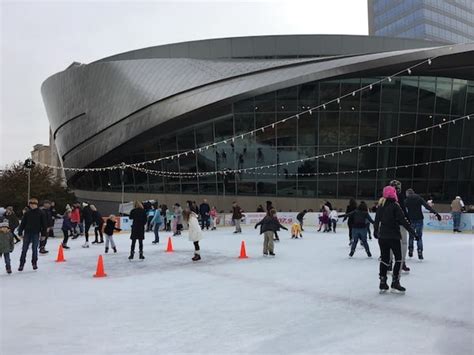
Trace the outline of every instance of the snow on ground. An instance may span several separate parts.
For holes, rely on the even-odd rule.
[[[287,231],[281,231],[281,242],[276,245],[276,259],[265,258],[261,255],[262,239],[252,227],[246,227],[241,235],[233,235],[230,227],[205,233],[206,237],[201,243],[203,261],[192,263],[192,244],[186,236],[173,238],[175,253],[165,254],[166,239],[170,233],[162,233],[162,244],[152,245],[152,234],[148,233],[145,242],[145,261],[127,261],[130,240],[126,234],[116,235],[119,253],[104,255],[106,278],[93,279],[98,255],[103,252],[103,245],[82,249],[83,238],[70,241],[71,250],[65,251],[67,263],[54,263],[60,239],[49,240],[49,256],[40,256],[38,272],[32,271],[29,261],[22,273],[17,272],[20,248],[18,244],[13,254],[14,274],[4,274],[3,261],[0,278],[1,298],[0,353],[5,355],[16,354],[134,354],[199,353],[227,354],[231,353],[374,354],[472,354],[474,328],[473,305],[473,269],[474,235],[425,232],[425,261],[410,260],[411,273],[403,276],[401,283],[408,289],[406,295],[378,294],[378,249],[375,239],[369,242],[375,258],[367,258],[363,249],[358,247],[354,259],[348,259],[347,229],[328,234],[306,231],[302,240],[291,240]],[[250,259],[238,260],[241,240],[245,240]]]

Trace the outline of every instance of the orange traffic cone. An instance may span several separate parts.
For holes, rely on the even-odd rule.
[[[171,238],[171,236],[170,238],[169,236],[168,241],[166,252],[169,253],[173,252],[173,250],[174,252],[172,243]]]
[[[247,254],[246,253],[245,241],[242,241],[241,243],[241,247],[239,259],[244,259],[248,258]]]
[[[107,275],[104,271],[104,267],[102,255],[99,255],[98,259],[97,268],[96,274],[92,276],[99,278],[100,277],[106,277]]]
[[[62,244],[60,244],[59,247],[58,253],[57,257],[56,262],[64,262],[66,261],[64,257],[64,254]]]

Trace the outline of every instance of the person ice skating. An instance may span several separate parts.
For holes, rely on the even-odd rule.
[[[293,223],[291,227],[291,238],[294,239],[303,238],[301,224],[299,223]]]
[[[136,242],[138,239],[139,249],[139,259],[143,260],[145,258],[143,254],[143,241],[145,238],[145,227],[147,223],[147,215],[143,206],[141,202],[135,200],[134,204],[134,208],[130,213],[129,219],[133,221],[131,228],[131,234],[130,239],[132,240],[131,245],[130,255],[128,259],[131,260],[134,258],[135,248]]]
[[[321,211],[320,221],[320,225],[318,231],[318,232],[321,231],[321,227],[324,227],[323,233],[331,231],[329,229],[329,215],[330,211],[328,206],[324,204],[321,206],[320,213]]]
[[[168,232],[172,230],[172,227],[171,227],[174,220],[174,216],[173,209],[169,208],[167,208],[165,212],[166,214],[166,231],[168,231]]]
[[[104,221],[101,214],[100,213],[95,206],[96,205],[90,205],[90,207],[92,211],[92,215],[94,227],[95,240],[94,240],[93,244],[99,244],[104,243],[103,231]]]
[[[430,212],[436,215],[438,221],[441,221],[441,217],[422,197],[415,193],[413,189],[409,188],[406,192],[405,207],[407,211],[409,220],[418,237],[417,244],[417,251],[419,260],[423,260],[423,244],[422,237],[423,233],[424,217],[422,211],[422,207],[423,207]],[[408,249],[409,257],[413,257],[414,245],[414,239],[411,234],[409,237],[409,244]]]
[[[3,220],[0,224],[0,257],[3,256],[5,264],[6,271],[8,274],[12,274],[10,253],[12,253],[14,249],[14,234],[10,231],[9,224],[8,220]]]
[[[199,212],[201,219],[201,227],[203,231],[205,227],[208,231],[210,226],[209,220],[210,212],[211,209],[207,201],[207,199],[203,199],[203,201],[199,207]]]
[[[146,210],[147,218],[146,232],[150,232],[151,230],[152,220],[155,215],[155,210],[154,206],[150,203],[149,202]]]
[[[357,203],[355,199],[353,198],[351,198],[347,207],[346,208],[346,213],[344,213],[350,217],[348,217],[343,219],[344,222],[347,218],[347,222],[349,233],[349,246],[351,246],[352,242],[352,232],[353,218],[351,214],[350,213],[356,209],[357,209]]]
[[[85,248],[89,248],[89,230],[93,223],[93,216],[92,212],[93,212],[89,204],[85,202],[83,204],[82,215],[84,223],[84,228],[85,242],[83,246],[81,247]]]
[[[163,220],[161,210],[162,209],[158,208],[155,211],[155,213],[151,221],[151,222],[153,226],[153,230],[155,238],[152,244],[158,244],[159,242],[159,230],[163,222]]]
[[[18,271],[23,271],[29,246],[32,245],[32,266],[35,271],[38,267],[37,264],[39,243],[41,238],[45,237],[47,232],[47,224],[45,215],[38,207],[38,201],[35,197],[29,200],[29,208],[23,216],[18,231],[19,236],[22,236],[24,231],[24,233],[21,256],[20,257],[20,263]]]
[[[199,242],[203,237],[202,231],[199,225],[198,216],[196,213],[187,209],[183,211],[183,218],[189,226],[188,232],[189,240],[193,242],[195,251],[194,250],[194,255],[192,259],[193,261],[197,261],[201,260],[200,247]]]
[[[42,254],[46,254],[50,252],[46,249],[46,247],[48,238],[51,234],[51,230],[53,229],[54,225],[54,219],[52,215],[50,207],[51,207],[50,201],[47,200],[46,199],[40,209],[43,214],[44,214],[46,219],[47,227],[46,235],[41,237],[39,245],[39,253]]]
[[[73,239],[79,238],[80,232],[77,231],[77,228],[80,224],[81,226],[81,212],[79,206],[76,204],[74,204],[72,209],[71,216],[71,221],[73,225],[73,232],[74,234],[72,238]]]
[[[240,225],[243,211],[237,203],[235,200],[232,205],[232,219],[234,223],[235,227],[235,231],[233,232],[234,234],[238,233],[242,233],[241,227]]]
[[[7,220],[9,224],[9,227],[10,231],[13,235],[14,236],[15,244],[20,242],[21,240],[15,233],[16,228],[19,226],[19,220],[14,211],[12,206],[8,206],[5,211],[4,216]]]
[[[298,213],[296,217],[296,218],[300,225],[301,229],[301,231],[304,231],[303,227],[304,217],[306,215],[307,211],[305,208],[304,210]]]
[[[333,209],[334,210],[331,210],[328,217],[329,217],[330,224],[332,227],[333,232],[336,233],[336,228],[337,224],[338,216],[337,210]]]
[[[211,209],[210,213],[211,225],[211,230],[216,230],[217,228],[217,215],[218,217],[217,209],[214,205]]]
[[[174,206],[174,218],[175,228],[173,236],[180,236],[183,228],[183,217],[182,212],[183,214],[183,210],[180,205],[181,204],[176,203]]]
[[[402,263],[402,257],[401,242],[402,236],[400,230],[400,226],[404,226],[409,233],[417,239],[416,233],[405,216],[402,209],[398,203],[397,192],[393,186],[386,186],[383,190],[383,198],[376,213],[374,228],[374,237],[378,239],[380,249],[381,257],[379,269],[379,273],[380,283],[379,288],[381,292],[386,292],[389,288],[387,284],[387,274],[390,264],[390,252],[393,252],[395,259],[392,276],[391,289],[395,292],[405,292],[405,288],[400,285],[400,271]]]
[[[462,212],[465,206],[460,196],[456,196],[454,200],[452,201],[451,206],[451,213],[453,221],[453,233],[457,233],[455,232],[461,233],[460,226]]]
[[[401,269],[405,272],[409,272],[410,268],[406,264],[406,259],[408,248],[408,234],[407,229],[402,226],[400,227],[401,237],[402,235],[401,244],[402,262]],[[408,215],[405,206],[404,202],[406,197],[402,193],[402,185],[400,181],[396,180],[392,180],[389,185],[395,188],[397,195],[397,201],[401,208],[404,214],[406,219],[409,221]],[[393,252],[391,255],[391,260],[390,264],[393,265]],[[388,269],[391,270],[391,267]]]
[[[71,211],[66,210],[66,211],[63,216],[63,220],[61,229],[63,233],[63,237],[62,246],[65,249],[69,249],[71,248],[67,245],[70,233],[71,232],[73,228],[73,224],[71,220]]]
[[[260,205],[262,204],[258,205],[256,212],[261,213],[265,212],[265,211],[262,205]]]
[[[121,229],[116,227],[116,216],[112,214],[111,214],[107,220],[106,221],[104,230],[105,238],[105,253],[108,253],[109,249],[109,242],[115,254],[117,252],[116,245],[114,241],[113,235],[114,231],[119,231],[120,233]]]
[[[273,207],[262,220],[255,225],[255,229],[260,225],[260,234],[264,234],[263,253],[264,256],[275,256],[274,249],[274,243],[273,239],[274,237],[274,233],[281,228],[285,230],[289,230],[285,226],[281,225],[276,216],[276,211]]]
[[[367,242],[367,228],[366,224],[368,220],[370,224],[375,222],[371,217],[368,211],[368,207],[364,201],[361,201],[358,207],[347,215],[347,214],[338,217],[352,217],[352,237],[351,250],[348,257],[352,257],[354,255],[359,239],[361,243],[366,251],[368,257],[372,257],[369,246]]]

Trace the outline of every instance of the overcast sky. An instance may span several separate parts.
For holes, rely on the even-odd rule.
[[[47,77],[64,69],[74,61],[88,63],[106,56],[134,49],[170,43],[201,39],[237,36],[284,34],[368,34],[366,0],[334,0],[242,1],[86,1],[1,1],[1,42],[0,75],[1,83],[0,168],[16,160],[23,160],[28,157],[34,144],[48,144],[48,133],[49,125],[40,92],[40,86]]]

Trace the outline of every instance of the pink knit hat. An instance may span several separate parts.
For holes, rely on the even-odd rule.
[[[389,198],[393,199],[398,202],[398,198],[397,195],[396,190],[394,187],[390,186],[385,186],[383,190],[383,197],[385,198]]]

